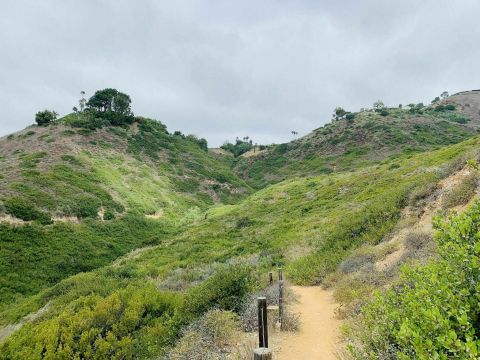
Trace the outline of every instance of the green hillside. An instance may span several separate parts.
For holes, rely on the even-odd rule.
[[[6,323],[19,320],[23,316],[48,304],[48,308],[40,319],[25,325],[3,343],[1,351],[5,358],[16,354],[63,353],[67,356],[97,354],[100,345],[110,355],[135,354],[143,359],[161,353],[175,340],[179,330],[213,306],[221,309],[239,311],[238,307],[245,294],[258,286],[256,274],[265,272],[276,264],[285,264],[289,278],[300,284],[317,283],[354,249],[364,243],[376,244],[396,225],[401,210],[411,199],[463,165],[467,157],[475,155],[479,139],[474,139],[426,154],[408,155],[371,167],[348,173],[325,175],[285,181],[253,194],[236,205],[228,205],[210,209],[204,218],[162,244],[116,261],[113,265],[65,279],[56,285],[3,310],[0,317]],[[118,307],[118,311],[105,313],[110,306]],[[79,344],[69,339],[84,339]]]
[[[440,183],[463,168],[467,160],[477,160],[480,138],[475,135],[480,124],[480,93],[461,93],[428,107],[415,106],[339,115],[339,119],[303,138],[287,144],[271,146],[251,156],[228,156],[220,152],[208,151],[205,139],[169,132],[161,122],[132,115],[128,96],[110,88],[96,93],[85,109],[56,120],[53,112],[38,112],[37,117],[41,124],[0,139],[0,359],[76,358],[81,359],[152,359],[168,354],[189,326],[213,309],[229,318],[243,317],[252,294],[263,291],[266,273],[281,264],[288,279],[297,284],[308,285],[334,281],[340,264],[365,246],[376,246],[391,235],[407,209],[428,202]],[[384,354],[375,346],[413,351],[422,348],[403,331],[389,301],[395,296],[387,293],[385,300],[380,296],[365,308],[355,350],[360,358]],[[410,297],[397,306],[416,304],[417,293],[403,290]],[[371,329],[381,334],[371,341],[360,337]],[[400,286],[418,281],[421,276],[410,276]],[[371,323],[381,312],[386,325]],[[461,274],[461,260],[451,268]],[[432,280],[436,269],[425,270]],[[383,341],[381,333],[389,334],[388,341]],[[468,191],[468,201],[477,188]],[[451,232],[446,221],[443,231]],[[414,311],[408,314],[413,319],[418,315]],[[448,235],[457,241],[458,233]],[[387,328],[391,318],[395,327]]]
[[[251,192],[249,187],[232,172],[228,166],[208,154],[195,137],[169,134],[162,123],[138,117],[132,125],[91,127],[92,122],[72,114],[48,126],[34,126],[0,140],[0,221],[0,289],[0,306],[36,292],[72,274],[97,268],[107,264],[119,256],[140,246],[156,244],[201,218],[206,209],[216,204],[234,203]]]
[[[480,116],[477,110],[480,103],[480,92],[466,92],[449,97],[442,101],[428,106],[421,104],[378,110],[364,110],[360,112],[350,113],[334,118],[331,122],[300,139],[285,144],[273,145],[248,157],[239,157],[235,166],[235,171],[255,188],[260,188],[296,176],[326,174],[336,171],[348,171],[377,163],[386,158],[430,150],[456,143],[476,135],[480,125]]]

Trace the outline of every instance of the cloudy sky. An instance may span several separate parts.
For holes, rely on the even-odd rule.
[[[292,129],[305,134],[329,121],[333,110],[337,105],[353,111],[368,106],[380,98],[388,105],[430,100],[445,90],[451,93],[466,89],[480,88],[480,0],[408,0],[396,1],[374,0],[308,0],[302,1],[270,0],[206,1],[128,0],[0,0],[0,136],[33,124],[35,111],[47,108],[66,114],[76,105],[81,89],[91,96],[96,89],[114,87],[131,95],[135,114],[156,118],[167,124],[170,131],[178,130],[208,138],[211,147],[247,134],[259,143],[290,141]]]

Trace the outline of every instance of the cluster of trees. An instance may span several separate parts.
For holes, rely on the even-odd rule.
[[[334,120],[341,120],[345,119],[349,122],[353,121],[354,117],[355,119],[355,114],[347,111],[345,110],[341,107],[336,107],[334,110],[333,116]]]
[[[131,110],[131,100],[130,96],[110,87],[105,89],[96,91],[92,97],[87,101],[85,98],[85,92],[81,90],[81,97],[78,107],[74,106],[73,111],[78,115],[82,115],[88,121],[94,121],[100,119],[105,121],[112,125],[121,125],[132,124],[134,120],[134,115]],[[45,126],[53,122],[57,119],[58,113],[50,110],[38,111],[34,119],[39,126]]]
[[[449,97],[449,93],[446,91],[445,91],[441,93],[440,96],[435,97],[431,102],[433,104],[445,99]]]
[[[227,141],[221,146],[221,148],[232,153],[235,157],[237,157],[253,149],[255,152],[258,147],[261,150],[265,148],[264,146],[260,146],[259,147],[257,143],[254,144],[252,138],[251,140],[249,136],[246,136],[241,139],[237,136],[235,143],[233,144]]]
[[[84,98],[85,92],[81,92],[82,97],[79,101],[79,109],[75,107],[73,110],[78,113],[79,112],[85,113],[93,118],[99,118],[107,121],[112,125],[126,125],[134,123],[134,115],[131,110],[131,100],[130,96],[115,89],[111,88],[107,88],[105,89],[96,91],[92,97],[88,101]]]

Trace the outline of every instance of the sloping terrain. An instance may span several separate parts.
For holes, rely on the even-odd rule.
[[[128,353],[147,358],[164,351],[175,338],[178,328],[214,306],[222,309],[240,311],[241,295],[250,287],[246,270],[264,273],[275,264],[285,264],[287,277],[298,284],[318,283],[357,247],[365,243],[376,244],[395,227],[410,197],[435,184],[462,166],[467,158],[474,157],[478,148],[478,138],[436,151],[417,155],[409,155],[375,166],[349,173],[342,173],[285,181],[255,193],[239,203],[210,209],[204,218],[167,241],[117,261],[113,265],[66,279],[55,286],[5,309],[0,316],[3,324],[19,322],[22,317],[49,304],[48,310],[36,322],[27,323],[3,342],[2,351],[7,357],[15,354],[45,352],[53,354],[61,350],[70,355],[96,353],[100,343],[112,354]],[[86,341],[76,345],[70,339],[81,338]],[[112,305],[119,311],[104,313]],[[97,329],[93,334],[88,332],[92,325]]]
[[[46,127],[32,126],[18,133],[0,139],[0,300],[0,307],[52,285],[69,275],[94,269],[107,264],[119,256],[140,246],[157,243],[200,218],[206,209],[215,204],[236,202],[250,192],[249,187],[233,173],[227,165],[212,157],[200,146],[195,138],[169,134],[161,123],[139,117],[132,126],[122,127],[107,126],[96,129],[71,127],[65,119]]]
[[[399,108],[389,108],[384,112],[369,110],[353,113],[353,118],[344,118],[335,120],[300,139],[284,144],[269,146],[267,150],[257,152],[255,156],[238,157],[235,169],[238,174],[255,187],[259,188],[295,176],[313,175],[338,171],[348,171],[378,162],[389,157],[435,149],[449,144],[453,144],[476,135],[480,125],[480,92],[473,91],[457,94],[429,106],[410,105]],[[446,107],[449,103],[452,107]]]
[[[195,332],[184,332],[203,318],[216,333],[238,315],[252,330],[246,301],[263,289],[267,272],[281,264],[288,279],[297,285],[336,284],[335,299],[346,304],[343,313],[353,310],[379,283],[365,285],[353,270],[366,258],[379,268],[387,268],[400,257],[397,243],[387,242],[404,222],[406,211],[420,217],[440,189],[463,169],[467,160],[478,159],[479,138],[474,136],[480,123],[476,92],[454,95],[431,107],[390,109],[385,113],[365,111],[322,128],[301,139],[237,159],[220,151],[207,151],[204,140],[168,132],[160,122],[137,117],[133,123],[120,126],[97,124],[75,113],[44,127],[31,127],[0,140],[0,328],[0,358],[157,358],[171,352],[179,355],[190,342],[204,347],[204,338],[178,340]],[[472,189],[477,180],[468,178],[468,182],[455,183],[453,194],[441,199],[447,209],[473,196]],[[360,285],[349,293],[351,281]],[[219,313],[218,319],[211,315],[212,308]]]

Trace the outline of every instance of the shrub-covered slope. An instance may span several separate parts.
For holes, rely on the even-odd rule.
[[[379,111],[367,110],[343,116],[299,139],[288,143],[270,146],[265,150],[256,152],[247,157],[239,157],[235,166],[237,173],[255,187],[260,188],[272,183],[296,176],[312,175],[359,168],[392,156],[434,149],[447,145],[457,143],[476,135],[480,125],[480,92],[475,91],[457,94],[426,107],[421,104],[399,108],[390,108]]]
[[[214,204],[235,202],[250,193],[249,187],[233,173],[228,165],[209,155],[204,145],[195,137],[169,134],[161,123],[140,117],[130,126],[97,125],[73,114],[48,126],[32,126],[18,133],[0,139],[0,305],[11,302],[25,295],[33,294],[72,274],[97,268],[107,264],[119,256],[139,246],[158,243],[164,238],[200,218],[205,210]]]
[[[204,218],[160,245],[137,252],[93,272],[76,275],[18,303],[4,308],[0,315],[3,323],[18,321],[22,316],[48,305],[41,318],[26,324],[2,343],[0,353],[6,358],[24,354],[63,354],[67,357],[115,356],[148,358],[156,356],[175,340],[181,328],[212,307],[229,310],[238,311],[243,297],[256,283],[252,270],[262,269],[264,273],[275,264],[285,264],[289,278],[298,283],[317,283],[355,248],[364,243],[376,244],[393,228],[410,197],[416,195],[463,165],[466,159],[477,151],[479,139],[475,138],[437,151],[416,155],[406,155],[358,171],[288,180],[257,192],[235,205],[228,205],[209,209]]]

